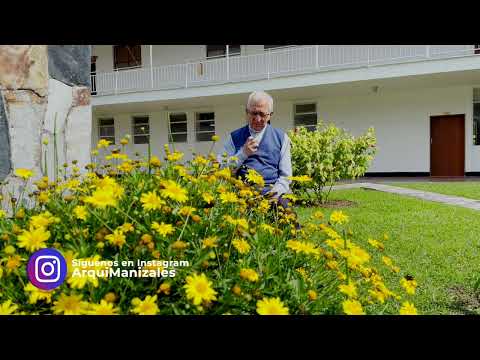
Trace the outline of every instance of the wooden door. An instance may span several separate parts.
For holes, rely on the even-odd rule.
[[[465,115],[456,115],[434,116],[430,117],[430,135],[431,139],[430,154],[430,175],[436,177],[463,177],[465,174],[464,164],[465,160]]]

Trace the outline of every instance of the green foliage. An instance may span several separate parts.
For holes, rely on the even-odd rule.
[[[367,132],[359,137],[355,137],[344,130],[336,127],[332,124],[326,125],[319,123],[315,131],[310,131],[303,127],[289,131],[289,136],[292,142],[292,164],[294,176],[306,175],[313,179],[309,182],[294,182],[293,189],[305,195],[308,190],[312,190],[319,201],[323,202],[327,200],[331,188],[336,181],[357,178],[363,175],[368,168],[376,152],[376,140],[373,128],[369,128]]]

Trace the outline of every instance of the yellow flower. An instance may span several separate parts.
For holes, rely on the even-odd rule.
[[[131,172],[134,168],[134,167],[131,161],[126,161],[116,167],[119,169],[119,170],[124,172],[127,173]]]
[[[90,304],[90,309],[87,313],[91,315],[117,315],[120,310],[118,307],[114,307],[114,304],[103,299],[102,299],[100,303],[101,304]]]
[[[248,268],[242,268],[240,271],[240,277],[247,280],[251,282],[255,282],[259,280],[259,276],[257,272],[255,270]]]
[[[105,295],[103,299],[107,302],[112,303],[114,303],[116,301],[117,297],[115,293],[114,292],[110,292],[106,294]]]
[[[349,284],[347,285],[343,284],[339,285],[339,290],[340,292],[345,294],[350,298],[356,298],[357,296],[357,290],[355,285],[353,282],[349,282]]]
[[[25,292],[29,293],[29,303],[32,304],[36,304],[38,300],[46,300],[46,303],[51,303],[51,299],[53,292],[51,291],[45,291],[40,289],[36,287],[30,283],[28,283],[24,288]]]
[[[229,180],[231,176],[231,172],[230,168],[226,167],[221,170],[217,171],[216,171],[214,175],[217,177]]]
[[[118,228],[114,230],[113,234],[106,235],[105,238],[105,239],[109,241],[112,245],[117,246],[121,248],[126,242],[126,238],[121,229],[122,228]]]
[[[8,256],[7,261],[5,267],[7,268],[7,272],[10,273],[10,272],[15,270],[20,267],[22,258],[18,255]]]
[[[96,207],[101,208],[99,209],[104,209],[108,206],[116,207],[117,201],[114,192],[114,188],[106,188],[104,189],[99,189],[95,190],[91,196],[86,197],[84,201],[91,204]]]
[[[178,161],[183,158],[184,154],[180,152],[175,151],[174,153],[170,154],[167,155],[167,160],[170,161],[174,162]]]
[[[217,242],[218,242],[218,238],[215,236],[210,236],[212,237],[208,237],[204,239],[203,238],[202,244],[202,248],[211,248],[218,247]]]
[[[232,192],[227,192],[220,194],[220,198],[224,204],[227,203],[234,203],[238,202],[238,198],[236,194]]]
[[[41,213],[42,214],[32,216],[29,223],[33,228],[37,228],[42,227],[46,228],[51,224],[59,221],[59,218],[54,217],[50,212],[46,211],[47,212]]]
[[[6,216],[6,212],[5,211],[0,209],[0,219],[4,218]]]
[[[5,254],[9,255],[13,255],[16,251],[15,247],[11,245],[7,245],[4,249]]]
[[[48,193],[45,192],[41,192],[38,196],[38,200],[40,203],[44,203],[48,202],[49,198]]]
[[[381,303],[383,304],[385,301],[385,300],[387,297],[383,292],[375,289],[376,290],[368,290],[368,291],[372,296],[373,297]]]
[[[386,265],[390,267],[393,266],[393,262],[392,262],[391,258],[390,258],[386,256],[382,256],[382,262]]]
[[[384,245],[379,241],[374,239],[370,239],[369,237],[368,242],[372,247],[373,247],[380,250],[384,250]]]
[[[289,311],[288,307],[285,307],[281,300],[277,297],[273,298],[267,298],[265,297],[261,300],[257,301],[257,313],[261,315],[288,315]]]
[[[172,249],[177,250],[183,250],[187,248],[189,244],[181,240],[176,240],[176,241],[172,243]]]
[[[332,222],[334,224],[340,224],[347,223],[349,219],[349,217],[341,211],[333,211],[331,215],[330,216],[330,222]]]
[[[141,300],[137,297],[133,299],[132,300],[132,304],[134,307],[131,312],[141,315],[156,315],[159,311],[159,309],[156,302],[157,300],[157,295],[152,296],[148,295],[147,295],[144,300]]]
[[[165,198],[170,198],[170,199],[178,201],[178,202],[182,203],[188,200],[187,191],[180,186],[172,180],[162,181],[161,183],[164,188],[160,191],[160,194]]]
[[[214,198],[211,194],[207,193],[203,193],[202,196],[203,200],[208,204],[212,203],[214,199]]]
[[[140,200],[142,204],[144,210],[148,211],[153,210],[159,210],[163,204],[164,205],[165,205],[165,201],[160,198],[156,193],[155,191],[151,191],[147,193],[143,193]]]
[[[196,208],[189,206],[184,206],[179,210],[179,214],[186,217],[187,216],[191,216],[196,210]]]
[[[87,210],[85,206],[76,206],[73,211],[77,219],[84,220],[86,220],[88,215],[88,214]]]
[[[288,240],[287,243],[287,248],[291,249],[297,253],[303,253],[307,255],[311,255],[310,254],[318,256],[320,255],[320,249],[316,247],[313,243],[299,241],[297,240]]]
[[[170,224],[165,224],[163,221],[161,224],[157,224],[159,223],[155,221],[152,224],[152,229],[154,229],[160,235],[164,237],[170,234],[171,234],[175,231],[174,227]]]
[[[317,294],[314,290],[310,290],[307,292],[308,298],[311,301],[313,301],[317,299]]]
[[[236,239],[232,241],[233,246],[235,247],[240,254],[245,254],[249,252],[251,248],[251,247],[247,241],[243,239]]]
[[[18,305],[14,304],[13,305],[11,300],[7,300],[1,304],[0,305],[0,315],[9,315],[14,314],[14,312],[18,309]]]
[[[169,295],[171,290],[171,286],[170,283],[165,282],[161,284],[157,293],[164,293],[165,295]]]
[[[267,232],[271,235],[275,232],[275,228],[267,224],[262,224],[261,223],[260,228],[263,230]]]
[[[342,304],[344,313],[348,315],[365,315],[365,313],[360,302],[356,300],[344,300]]]
[[[409,295],[414,295],[415,293],[416,287],[418,286],[416,280],[415,280],[412,278],[402,278],[400,281],[401,286],[402,286]]]
[[[217,135],[213,135],[211,139],[213,142],[216,142],[220,140],[220,137]]]
[[[159,158],[155,156],[152,156],[150,159],[150,164],[154,167],[159,167],[161,166],[161,162]]]
[[[134,226],[130,223],[125,223],[121,226],[120,227],[122,232],[126,233],[131,232],[135,231],[134,230]]]
[[[319,220],[323,219],[324,215],[321,211],[316,211],[313,215],[313,217]]]
[[[75,315],[82,315],[87,313],[88,303],[84,301],[81,301],[83,296],[82,294],[75,295],[73,294],[69,296],[63,293],[62,293],[57,301],[54,301],[54,305],[52,308],[54,314]]]
[[[355,245],[352,245],[348,253],[347,260],[350,266],[351,265],[356,266],[361,265],[369,261],[370,257],[370,256],[366,251]]]
[[[289,176],[288,179],[292,181],[300,182],[300,183],[304,182],[308,182],[312,181],[312,178],[306,175],[301,175],[303,176]]]
[[[414,304],[411,303],[407,301],[403,303],[401,308],[400,309],[399,314],[402,315],[418,315],[418,312],[414,305]]]
[[[251,183],[259,185],[260,187],[264,187],[265,185],[264,179],[261,174],[260,174],[256,171],[253,169],[249,169],[245,177]]]
[[[102,139],[98,142],[97,147],[99,149],[108,147],[111,143],[109,140]]]
[[[22,178],[26,180],[33,176],[34,174],[31,170],[20,168],[15,170],[15,175]]]
[[[50,232],[45,230],[46,229],[42,227],[40,227],[35,229],[31,228],[30,231],[23,230],[22,234],[18,236],[18,247],[24,248],[28,251],[33,252],[42,248],[46,248],[48,246],[44,243],[50,238]]]
[[[187,276],[186,280],[187,284],[183,286],[186,290],[187,299],[192,300],[194,305],[200,305],[204,301],[208,303],[212,301],[217,299],[215,295],[218,293],[212,288],[212,283],[208,279],[205,274],[199,274],[201,275],[194,274],[190,276]]]

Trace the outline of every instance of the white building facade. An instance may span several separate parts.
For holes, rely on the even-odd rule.
[[[127,150],[128,154],[145,153],[150,140],[153,154],[163,158],[163,144],[170,143],[188,155],[192,152],[207,153],[211,146],[210,137],[215,134],[223,138],[246,123],[245,105],[249,92],[263,89],[275,98],[272,125],[288,130],[301,125],[315,125],[317,121],[330,122],[357,135],[375,127],[378,149],[377,154],[368,171],[372,175],[403,175],[462,176],[480,173],[480,92],[480,49],[475,45],[313,45],[279,47],[271,45],[92,45],[92,77],[93,145],[101,138],[114,140],[117,145],[125,134],[133,135]],[[220,151],[222,145],[217,143],[214,151]]]

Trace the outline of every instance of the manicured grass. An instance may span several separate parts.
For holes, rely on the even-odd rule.
[[[468,198],[472,199],[476,199],[480,200],[480,182],[474,182],[439,182],[405,183],[388,183],[388,185],[396,186],[439,193],[441,194],[459,196]]]
[[[479,313],[475,309],[459,305],[450,289],[458,285],[471,295],[474,282],[480,274],[480,212],[464,208],[440,204],[397,195],[362,189],[334,191],[329,199],[341,199],[355,201],[358,206],[341,209],[350,216],[350,226],[354,233],[354,240],[372,253],[376,253],[367,242],[369,237],[383,241],[383,234],[387,233],[390,238],[384,242],[386,255],[390,256],[401,269],[401,276],[409,274],[414,276],[418,283],[417,294],[413,297],[414,303],[421,314],[454,314]],[[327,216],[335,209],[304,208],[300,207],[296,211],[301,219],[306,219],[314,212],[320,210]],[[384,270],[387,285],[394,291],[402,293],[397,277]]]

